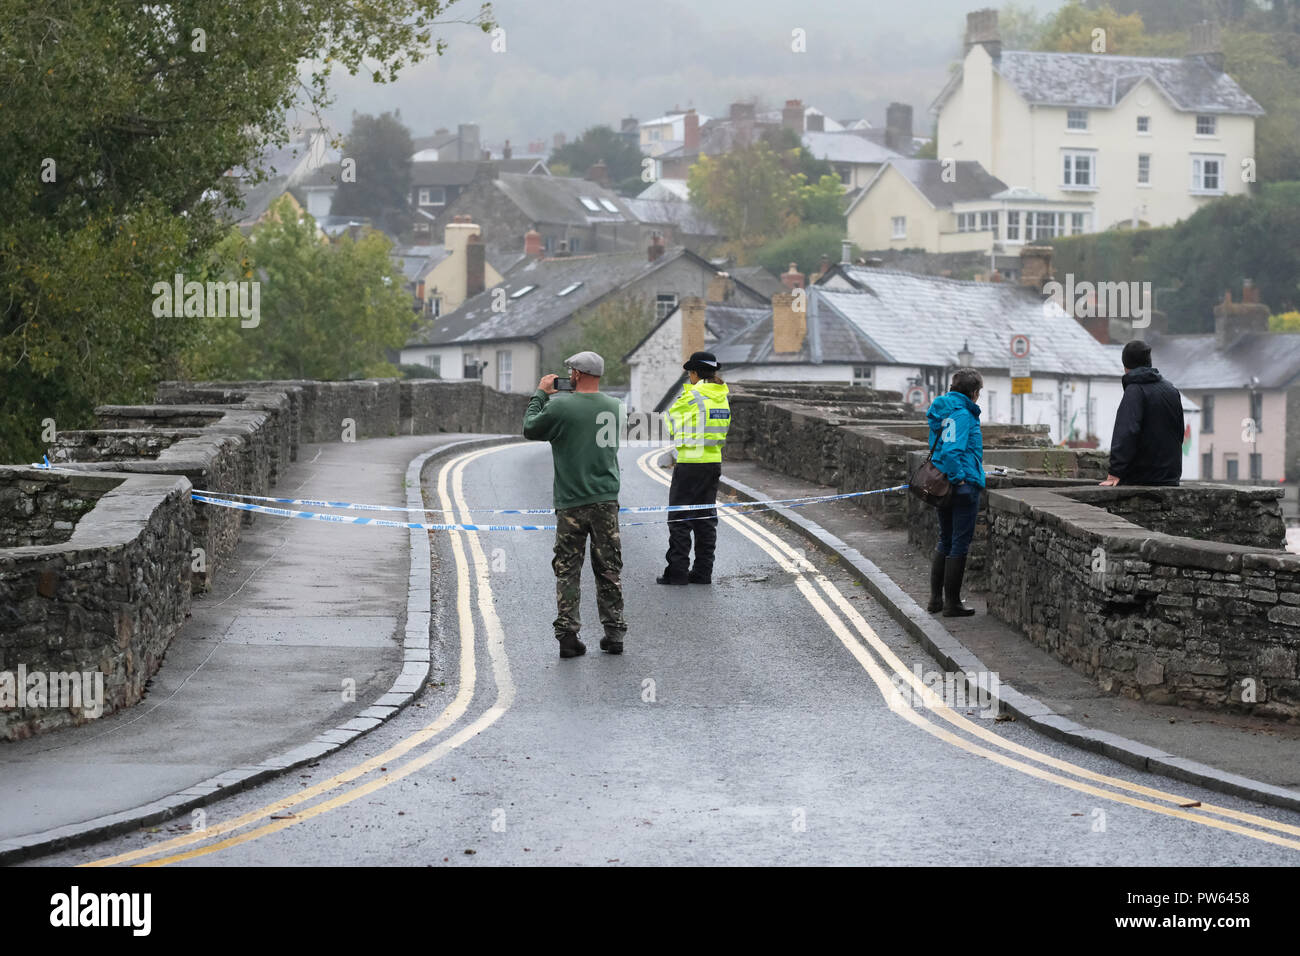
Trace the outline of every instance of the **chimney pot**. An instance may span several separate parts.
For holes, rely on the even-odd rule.
[[[806,279],[804,275],[798,271],[797,262],[791,262],[787,271],[780,277],[783,285],[787,288],[792,290],[796,288],[804,288],[806,283]]]

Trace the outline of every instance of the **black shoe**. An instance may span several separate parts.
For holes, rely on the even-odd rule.
[[[946,556],[937,552],[933,552],[930,579],[930,599],[926,609],[932,613],[942,611],[944,604],[944,598],[943,594]]]
[[[960,598],[960,593],[967,557],[963,555],[959,557],[948,557],[945,562],[944,585],[944,598],[943,617],[962,617],[975,615],[976,610],[963,604]]]
[[[600,641],[600,649],[611,654],[623,654],[623,639],[615,639],[608,636],[603,636]]]
[[[665,574],[656,578],[656,583],[663,585],[679,585],[684,586],[690,583],[689,578],[684,578],[678,579],[670,577]]]
[[[703,575],[692,572],[688,577],[688,582],[692,584],[700,584],[711,585],[711,575]]]
[[[568,633],[559,637],[560,653],[560,658],[565,659],[584,655],[586,651],[585,644],[579,640],[576,633]]]

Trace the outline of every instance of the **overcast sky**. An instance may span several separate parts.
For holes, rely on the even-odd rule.
[[[949,63],[958,56],[967,11],[991,4],[973,0],[693,0],[495,0],[495,17],[505,30],[506,52],[491,52],[492,37],[464,25],[449,25],[440,33],[450,46],[444,55],[408,70],[397,84],[380,85],[344,74],[333,79],[336,106],[327,118],[345,133],[353,111],[376,113],[397,109],[415,137],[463,122],[479,122],[484,143],[495,147],[508,138],[517,147],[544,139],[549,150],[552,134],[562,131],[571,137],[600,122],[616,127],[623,116],[650,119],[677,105],[717,116],[732,101],[756,97],[775,108],[796,97],[837,119],[863,117],[882,127],[885,106],[894,99],[914,105],[917,133],[930,133],[929,104],[945,82]],[[806,30],[807,53],[791,52],[792,30]],[[477,11],[477,0],[459,0],[450,13],[463,16]],[[1021,0],[1042,12],[1057,8],[1060,0]]]

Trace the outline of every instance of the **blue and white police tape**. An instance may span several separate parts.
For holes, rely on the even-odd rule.
[[[453,515],[458,514],[541,515],[554,515],[555,509],[450,509],[414,508],[312,499],[295,499],[195,490],[192,494],[210,499],[218,497],[222,500],[263,501],[286,505],[300,505],[348,510]],[[702,510],[717,508],[743,508],[752,506],[755,502],[734,502],[713,504],[632,506],[620,507],[619,513],[642,514]],[[808,496],[767,501],[763,504],[785,504],[827,502],[905,490],[908,486],[904,484],[883,489],[822,496]]]
[[[394,527],[432,531],[540,531],[555,530],[557,525],[497,525],[487,524],[403,522],[377,518],[351,517],[285,509],[215,498],[194,491],[191,498],[196,502],[262,514],[346,524],[382,527]],[[697,510],[705,508],[745,509],[734,513],[746,514],[769,509],[774,505],[783,504],[792,508],[802,507],[826,501],[872,494],[878,494],[905,489],[905,485],[848,495],[822,496],[799,499],[739,502],[692,506],[674,506],[672,510]],[[698,520],[691,518],[671,518],[663,521],[621,523],[621,528],[663,525],[679,521]],[[656,506],[661,512],[669,509]]]

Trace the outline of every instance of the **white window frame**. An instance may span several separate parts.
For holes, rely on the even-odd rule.
[[[1011,242],[1021,242],[1022,215],[1020,210],[1007,210],[1006,241]]]
[[[905,240],[907,237],[907,216],[895,216],[891,218],[892,233],[890,237],[894,240]]]
[[[1150,188],[1152,184],[1151,179],[1152,154],[1138,154],[1138,162],[1137,185],[1144,188]]]
[[[587,211],[599,213],[601,209],[597,202],[593,198],[586,196],[580,196],[579,199],[580,203]]]
[[[1137,134],[1143,136],[1151,136],[1151,116],[1147,115],[1141,115],[1136,118]],[[1146,125],[1145,130],[1143,127],[1144,120]]]
[[[1069,109],[1067,112],[1067,132],[1074,133],[1088,132],[1090,128],[1090,115],[1088,110],[1084,109]],[[1080,119],[1083,125],[1075,125]]]
[[[1226,194],[1225,184],[1226,154],[1214,154],[1196,153],[1191,155],[1192,165],[1192,174],[1191,193],[1198,195],[1219,196]],[[1208,160],[1217,164],[1218,168],[1217,174],[1218,184],[1216,188],[1210,188],[1205,185],[1205,164]]]
[[[1086,234],[1089,230],[1089,214],[1085,212],[1075,212],[1070,214],[1070,235],[1079,235]]]
[[[1099,191],[1099,181],[1097,151],[1088,149],[1061,149],[1061,160],[1062,180],[1060,189],[1073,191]],[[1088,171],[1089,181],[1086,185],[1078,183],[1078,161],[1085,157],[1088,161]]]
[[[1195,118],[1195,135],[1199,138],[1217,138],[1218,134],[1218,117],[1214,114],[1198,114]],[[1204,125],[1208,127],[1208,131],[1203,131],[1202,127],[1203,125],[1202,121],[1207,121]]]
[[[656,296],[655,311],[656,315],[656,321],[661,321],[674,311],[677,307],[678,303],[678,295],[675,293],[658,293]]]
[[[870,365],[854,365],[852,369],[853,385],[872,388],[874,380],[874,367]]]
[[[426,365],[437,377],[441,377],[441,356],[436,353],[428,353],[426,356]]]
[[[503,392],[511,392],[513,383],[513,371],[512,350],[498,350],[496,354],[497,370],[497,390]]]

